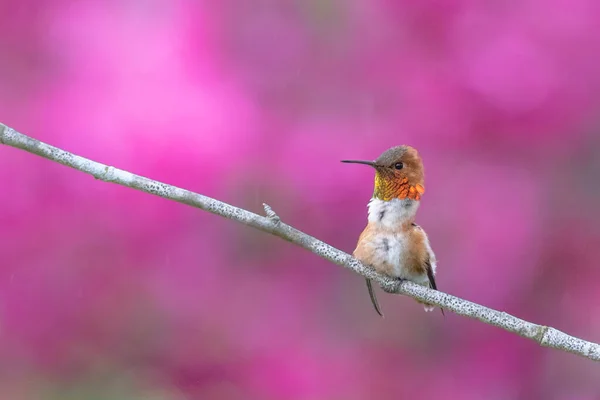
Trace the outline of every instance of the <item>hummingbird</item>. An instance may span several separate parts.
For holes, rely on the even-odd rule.
[[[411,146],[401,145],[386,150],[375,161],[343,160],[341,162],[369,165],[375,169],[375,179],[373,196],[368,204],[368,224],[359,237],[353,256],[363,263],[372,267],[378,272],[402,280],[407,280],[438,290],[435,279],[436,269],[436,258],[425,231],[414,222],[421,198],[425,191],[424,182],[424,167],[418,151]],[[383,318],[383,315],[370,279],[365,279],[370,298],[376,312]],[[431,311],[435,308],[429,304],[423,303],[426,311]]]

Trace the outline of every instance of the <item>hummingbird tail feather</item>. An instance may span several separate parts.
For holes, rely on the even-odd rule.
[[[370,298],[373,305],[377,313],[382,317],[384,317],[377,299],[376,294],[373,288],[372,283],[370,279],[366,279],[366,283]]]

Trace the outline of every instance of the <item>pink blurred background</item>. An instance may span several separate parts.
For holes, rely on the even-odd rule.
[[[600,3],[595,0],[525,0],[521,2],[452,0],[94,1],[0,1],[0,121],[19,131],[82,156],[189,189],[260,213],[262,201],[271,205],[285,221],[349,253],[366,221],[366,204],[372,193],[373,170],[339,163],[344,158],[373,159],[390,146],[409,143],[420,150],[427,170],[426,191],[417,220],[428,232],[439,260],[438,285],[444,291],[592,341],[600,342],[600,183]],[[387,318],[381,320],[371,308],[362,278],[281,240],[192,208],[108,183],[4,145],[0,149],[0,399],[391,399],[414,398],[507,399],[600,399],[600,367],[588,360],[546,348],[505,331],[448,313],[424,313],[421,306],[406,297],[379,294]]]

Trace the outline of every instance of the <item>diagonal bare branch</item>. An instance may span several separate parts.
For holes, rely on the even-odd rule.
[[[364,265],[350,255],[292,227],[282,222],[279,217],[268,205],[264,205],[267,216],[265,217],[194,192],[163,183],[81,157],[39,141],[18,132],[0,123],[0,143],[17,148],[62,164],[93,176],[97,179],[118,184],[198,208],[223,217],[228,218],[284,239],[306,249],[327,260],[347,268],[380,284],[385,291],[409,296],[420,301],[436,305],[460,315],[476,319],[533,340],[542,346],[565,351],[600,362],[600,345],[571,336],[556,329],[522,320],[507,313],[494,310],[472,302],[409,282],[399,282],[378,274],[372,269]]]

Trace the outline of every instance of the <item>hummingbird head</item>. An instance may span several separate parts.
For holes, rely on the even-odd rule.
[[[374,161],[346,160],[341,161],[345,163],[355,163],[369,165],[375,168],[376,172],[374,193],[372,197],[385,201],[389,201],[396,198],[405,199],[419,200],[425,190],[424,185],[424,170],[422,161],[416,149],[410,146],[403,145],[390,148],[383,153]]]

